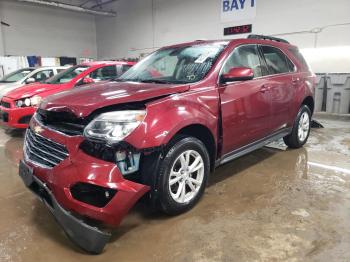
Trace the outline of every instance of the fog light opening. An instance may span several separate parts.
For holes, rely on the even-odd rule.
[[[110,194],[109,191],[105,191],[105,196],[108,200],[110,198]]]
[[[75,199],[81,202],[94,206],[101,208],[107,205],[111,200],[117,192],[117,190],[94,185],[86,183],[78,183],[73,186],[72,186],[70,190],[73,197]]]
[[[139,170],[140,159],[141,153],[134,153],[130,151],[124,150],[118,150],[115,155],[116,159],[116,163],[120,171],[123,175],[127,175],[135,172]]]

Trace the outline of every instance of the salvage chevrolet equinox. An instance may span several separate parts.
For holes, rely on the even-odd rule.
[[[254,35],[244,39],[225,41],[198,41],[162,48],[148,56],[114,81],[94,84],[53,95],[42,101],[26,132],[24,144],[24,159],[20,164],[19,173],[26,186],[44,202],[66,233],[78,246],[91,253],[102,252],[111,235],[111,228],[118,226],[131,207],[142,197],[151,205],[171,215],[180,214],[192,208],[202,196],[207,183],[209,174],[216,167],[266,145],[272,141],[282,138],[290,148],[299,148],[306,143],[310,130],[310,121],[314,107],[313,95],[315,78],[297,48],[283,39]]]

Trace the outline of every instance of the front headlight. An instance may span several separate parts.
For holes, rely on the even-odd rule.
[[[31,105],[32,106],[38,106],[40,103],[42,99],[40,96],[34,96],[30,99]]]
[[[84,130],[84,136],[88,138],[99,139],[105,140],[111,144],[122,140],[138,127],[145,117],[147,111],[143,110],[129,110],[127,111],[119,111],[104,113],[95,118]]]
[[[30,98],[26,98],[18,100],[15,103],[17,108],[18,107],[23,107],[38,106],[42,99],[40,96],[34,96]]]

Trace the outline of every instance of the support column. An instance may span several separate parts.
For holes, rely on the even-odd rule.
[[[4,56],[5,55],[4,44],[3,26],[3,25],[0,24],[0,56]],[[2,8],[2,4],[0,1],[0,21],[1,23],[1,19],[2,15],[1,17]]]
[[[2,25],[0,25],[0,56],[4,56],[4,42],[2,29]]]

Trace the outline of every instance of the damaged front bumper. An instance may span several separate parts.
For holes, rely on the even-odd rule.
[[[101,159],[85,152],[81,147],[85,138],[81,136],[68,136],[40,124],[33,118],[27,131],[24,142],[24,159],[20,164],[19,173],[26,186],[36,194],[47,206],[68,235],[78,246],[91,253],[100,253],[110,238],[110,233],[106,232],[100,228],[113,228],[119,225],[128,212],[141,197],[151,189],[145,183],[138,183],[131,180],[120,171],[118,164]],[[132,167],[138,167],[138,159],[133,165],[127,166],[128,170]]]
[[[90,253],[101,253],[111,237],[111,234],[89,225],[85,222],[76,217],[62,207],[57,201],[45,183],[34,176],[30,168],[21,160],[19,170],[19,174],[25,184],[47,207],[61,226],[69,238],[80,247]]]

